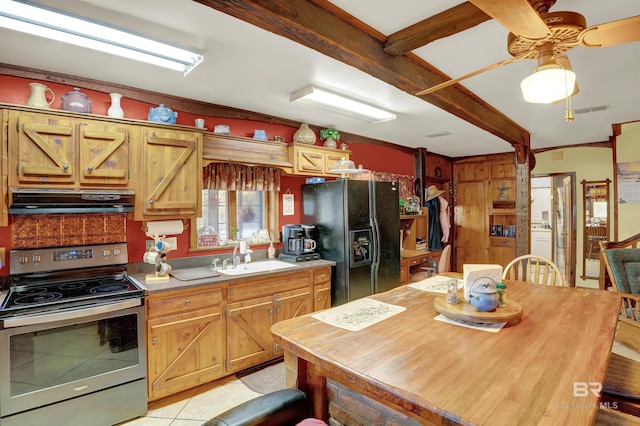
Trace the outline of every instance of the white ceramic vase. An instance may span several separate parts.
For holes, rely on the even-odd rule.
[[[337,148],[337,142],[332,138],[326,138],[324,141],[324,147],[336,149],[334,148]]]
[[[294,133],[293,140],[295,143],[310,144],[310,145],[315,144],[316,140],[316,136],[312,129],[311,129],[307,123],[303,123],[298,130]]]
[[[109,117],[120,118],[124,118],[124,112],[120,104],[120,102],[122,95],[118,93],[110,93],[109,95],[111,98],[111,105],[108,109],[107,113]]]

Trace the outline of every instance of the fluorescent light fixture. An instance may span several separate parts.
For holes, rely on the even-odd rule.
[[[372,123],[377,123],[395,119],[396,115],[390,112],[368,104],[322,89],[313,86],[309,86],[293,93],[290,97],[290,102],[297,101],[333,112],[348,116]]]
[[[113,54],[184,72],[185,76],[203,60],[202,55],[102,24],[73,16],[57,11],[22,2],[7,0],[0,0],[0,27],[22,32]]]

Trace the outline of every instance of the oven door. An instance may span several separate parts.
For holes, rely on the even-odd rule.
[[[78,308],[69,311],[38,315],[29,315],[4,319],[4,327],[0,332],[0,414],[2,418],[21,412],[89,394],[105,389],[146,378],[146,357],[144,339],[144,309],[141,299],[132,299],[97,306]]]

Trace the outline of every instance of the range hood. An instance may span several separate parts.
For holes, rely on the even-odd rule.
[[[65,189],[43,188],[10,188],[10,197],[9,214],[46,214],[69,213],[121,213],[133,211],[135,191],[130,189]]]

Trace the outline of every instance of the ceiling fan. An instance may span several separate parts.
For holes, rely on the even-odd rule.
[[[512,57],[416,93],[417,96],[428,94],[484,72],[523,59],[538,59],[538,66],[533,74],[523,80],[521,87],[524,99],[528,102],[537,103],[552,103],[568,98],[577,93],[578,89],[573,71],[565,53],[578,45],[585,47],[606,47],[640,40],[640,15],[597,25],[587,27],[585,17],[575,12],[548,12],[556,0],[469,0],[473,4],[501,24],[510,31],[508,38],[508,50]]]

